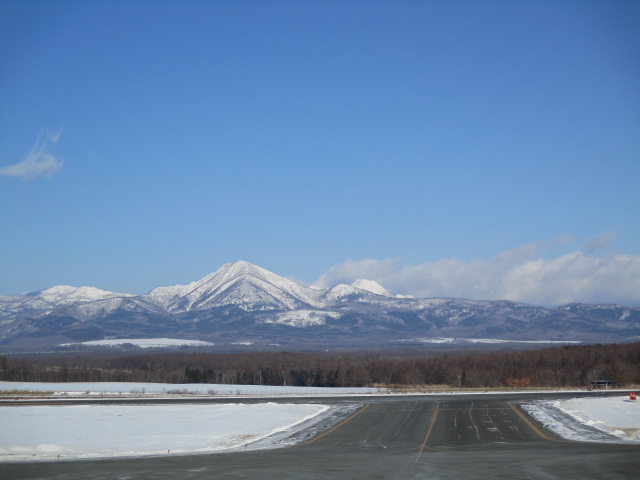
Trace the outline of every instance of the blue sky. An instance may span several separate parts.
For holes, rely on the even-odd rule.
[[[156,286],[190,282],[240,258],[306,284],[327,285],[364,276],[377,280],[394,293],[510,299],[551,305],[570,301],[640,303],[640,3],[613,1],[452,2],[424,1],[1,1],[0,9],[0,295],[34,291],[59,284],[88,285],[117,292],[144,293]]]

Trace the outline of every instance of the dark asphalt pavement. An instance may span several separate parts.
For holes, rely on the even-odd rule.
[[[202,455],[90,461],[71,461],[0,464],[0,479],[295,479],[485,479],[496,478],[519,479],[640,479],[640,446],[627,444],[570,442],[554,436],[516,407],[518,402],[550,396],[529,394],[524,395],[503,395],[368,397],[357,399],[364,407],[341,423],[325,431],[303,444],[287,448]],[[322,403],[354,402],[353,398],[314,399]]]

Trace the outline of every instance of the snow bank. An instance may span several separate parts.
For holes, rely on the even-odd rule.
[[[22,382],[0,382],[0,391],[10,391],[55,392],[60,394],[77,395],[97,395],[102,394],[125,395],[138,395],[142,394],[155,395],[165,395],[174,393],[204,395],[220,395],[224,396],[237,395],[258,395],[263,396],[284,395],[307,396],[313,395],[360,394],[387,393],[386,389],[350,387],[305,387],[213,384],[177,384],[122,382],[90,382],[68,383]]]
[[[4,406],[0,411],[0,461],[50,460],[55,458],[74,459],[204,453],[235,449],[266,448],[293,443],[286,433],[295,427],[320,416],[329,410],[328,406],[313,404],[285,404],[264,403],[260,404],[174,405],[120,405]],[[264,442],[267,437],[272,442]]]
[[[599,398],[590,398],[586,397],[563,400],[539,401],[521,405],[522,409],[526,411],[547,428],[562,437],[572,440],[595,442],[610,441],[640,443],[640,404],[630,400],[628,396],[622,397],[618,396]]]

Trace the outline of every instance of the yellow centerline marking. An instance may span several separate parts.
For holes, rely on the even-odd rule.
[[[369,408],[370,404],[366,404],[365,406],[333,427],[332,428],[313,438],[306,442],[301,444],[301,446],[309,445],[313,443],[318,440],[323,438],[344,425],[348,422],[362,413]]]
[[[428,431],[420,447],[418,454],[414,463],[418,463],[418,462],[423,451],[425,449],[434,425],[438,415],[439,407],[439,402],[436,402],[436,406],[432,414]]]
[[[527,425],[537,434],[544,439],[551,441],[560,442],[561,440],[554,439],[547,436],[543,433],[511,402],[508,402],[509,405]]]

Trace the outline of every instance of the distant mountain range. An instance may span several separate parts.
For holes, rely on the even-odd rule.
[[[358,280],[352,284],[339,284],[327,289],[308,288],[243,260],[224,265],[218,270],[191,284],[155,288],[145,295],[120,294],[87,287],[58,286],[32,293],[0,297],[0,351],[50,349],[65,344],[106,339],[177,338],[208,341],[225,348],[235,345],[252,345],[259,348],[389,348],[431,343],[494,341],[566,343],[572,342],[603,343],[632,341],[640,339],[640,308],[611,305],[570,304],[556,308],[546,308],[509,301],[476,301],[448,298],[423,299],[392,295],[382,286],[372,280]]]

